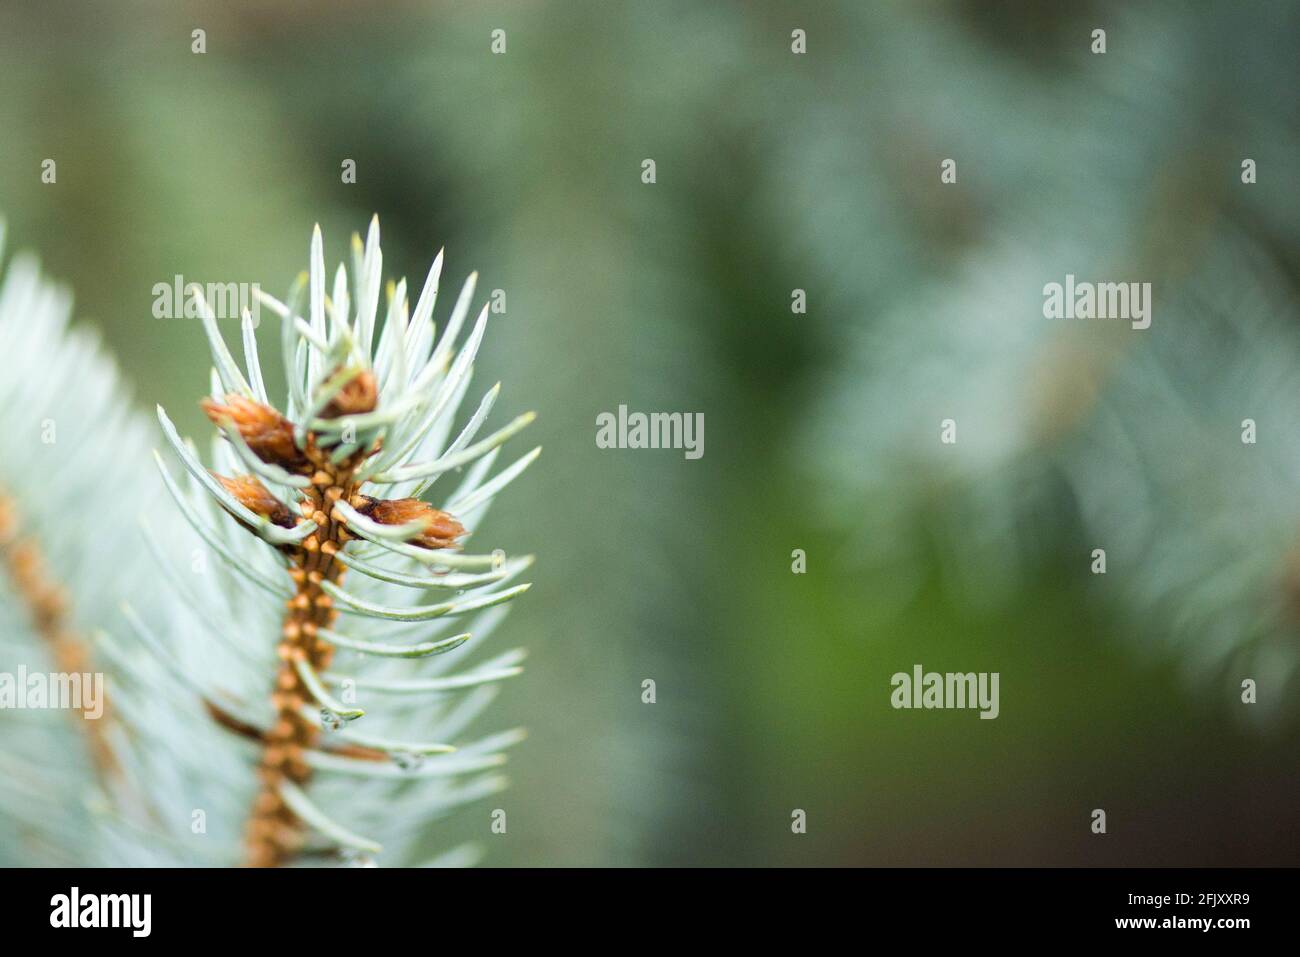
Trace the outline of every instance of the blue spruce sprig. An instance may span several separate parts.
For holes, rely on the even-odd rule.
[[[353,236],[353,282],[340,264],[328,295],[320,229],[312,236],[310,266],[284,302],[259,293],[260,303],[279,318],[287,393],[283,413],[271,404],[263,379],[252,314],[243,313],[244,367],[237,363],[221,336],[213,311],[195,290],[215,364],[204,410],[220,431],[207,466],[159,407],[162,431],[188,474],[181,480],[158,458],[164,483],[217,567],[185,570],[175,542],[152,540],[179,593],[165,637],[136,615],[137,637],[156,654],[137,658],[139,685],[180,675],[189,701],[182,713],[214,750],[190,755],[183,779],[227,782],[202,792],[213,813],[194,807],[193,791],[154,801],[161,813],[219,822],[218,860],[239,842],[228,822],[242,820],[244,862],[260,867],[339,854],[410,864],[422,826],[451,807],[501,788],[502,751],[523,736],[514,730],[459,745],[465,728],[493,697],[496,683],[519,672],[523,651],[511,650],[469,667],[461,667],[500,622],[507,603],[530,587],[513,582],[532,564],[532,556],[507,557],[503,550],[461,551],[496,495],[537,459],[538,447],[489,478],[502,445],[535,417],[525,413],[480,440],[501,385],[488,389],[458,433],[451,432],[485,329],[489,310],[484,306],[459,349],[477,277],[466,280],[440,337],[432,321],[444,256],[438,254],[412,311],[403,280],[388,288],[385,321],[377,331],[382,262],[377,218],[364,244]],[[143,748],[135,754],[146,780],[177,776]],[[427,499],[439,479],[451,474],[461,480],[436,506]]]

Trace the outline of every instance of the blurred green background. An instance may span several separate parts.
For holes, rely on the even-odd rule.
[[[541,555],[534,588],[507,628],[531,653],[527,674],[504,691],[491,725],[526,724],[532,737],[510,760],[509,834],[487,837],[490,807],[474,806],[446,823],[440,841],[485,836],[493,865],[1297,864],[1300,723],[1295,706],[1300,524],[1297,390],[1296,4],[908,3],[79,3],[7,1],[0,9],[0,203],[12,237],[76,292],[80,320],[101,329],[147,407],[164,402],[185,432],[199,433],[208,351],[195,322],[152,318],[153,284],[172,280],[256,282],[280,296],[305,264],[312,223],[323,225],[329,262],[379,213],[388,274],[418,281],[444,244],[449,285],[477,268],[480,293],[507,292],[479,360],[481,381],[503,380],[502,415],[537,408],[541,462],[494,510],[487,538]],[[1157,285],[1153,330],[1053,325],[1039,313],[1041,285],[1091,268]],[[1001,672],[1001,716],[891,710],[889,676],[920,662],[929,670]],[[594,417],[623,403],[634,409],[705,413],[705,455],[597,449]],[[938,419],[926,403],[944,391],[969,427],[970,459],[937,462]],[[1024,415],[1005,443],[980,445],[1001,400]],[[1265,438],[1242,467],[1239,420],[1254,415]],[[1149,455],[1107,472],[1119,431]],[[1090,550],[1110,547],[1108,576],[1089,574]],[[1239,702],[1243,677],[1260,682],[1259,705]],[[1109,834],[1089,833],[1089,811],[1107,809]],[[940,161],[958,159],[958,184],[939,184]],[[1240,183],[1241,157],[1258,161],[1259,183]],[[57,184],[40,183],[42,159],[57,160]],[[807,290],[808,314],[791,314],[793,289]],[[1105,55],[1089,52],[1095,27],[1108,30]],[[794,808],[808,812],[807,834],[790,832]],[[791,574],[794,548],[808,553],[808,573]],[[207,53],[191,53],[191,30],[205,29]],[[791,53],[793,29],[806,30],[808,53]],[[656,160],[657,183],[641,183],[642,159]],[[656,680],[657,704],[641,703],[643,679]],[[341,183],[342,160],[356,160],[356,184]],[[492,30],[506,31],[505,55],[490,52]],[[1268,475],[1244,489],[1243,467]]]

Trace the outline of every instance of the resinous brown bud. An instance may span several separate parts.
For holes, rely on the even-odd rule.
[[[290,509],[278,499],[255,476],[245,475],[230,478],[212,473],[229,493],[238,501],[251,511],[268,519],[275,524],[289,529],[295,526],[295,518]]]
[[[360,510],[375,522],[387,525],[401,525],[421,521],[425,526],[425,531],[407,541],[411,544],[428,549],[453,548],[456,539],[465,533],[464,527],[452,516],[435,508],[427,502],[411,498],[394,500],[372,500]]]
[[[214,423],[220,425],[225,419],[232,422],[247,445],[263,461],[290,470],[298,470],[307,465],[307,459],[295,444],[292,424],[276,410],[235,394],[225,396],[225,405],[211,398],[200,401],[201,408]]]
[[[350,415],[364,414],[373,411],[376,407],[378,399],[378,387],[373,373],[367,370],[356,374],[325,407],[320,414],[321,418],[332,419]]]

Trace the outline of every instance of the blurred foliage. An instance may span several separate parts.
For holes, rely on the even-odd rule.
[[[343,237],[380,213],[390,272],[415,277],[444,243],[449,279],[480,268],[482,289],[504,288],[509,303],[479,362],[513,405],[539,408],[540,465],[490,521],[541,558],[536,587],[511,620],[511,637],[532,649],[528,672],[499,705],[533,735],[511,760],[510,829],[489,859],[496,864],[908,863],[1294,863],[1299,724],[1275,699],[1294,694],[1295,613],[1267,603],[1296,532],[1293,377],[1259,371],[1295,357],[1298,195],[1288,180],[1297,148],[1295,4],[781,3],[243,3],[7,3],[0,11],[0,201],[14,236],[78,293],[78,314],[101,328],[145,401],[185,408],[205,346],[194,323],[153,319],[151,287],[172,277],[258,282],[279,295],[295,276],[312,223],[320,220],[337,261]],[[1046,322],[1038,290],[1068,271],[1155,280],[1157,314],[1148,334]],[[935,668],[1002,672],[1002,717],[890,711],[888,677],[918,661]],[[595,414],[618,407],[705,412],[706,456],[597,450]],[[1268,720],[1241,721],[1234,648],[1267,647]],[[1224,445],[1253,410],[1263,438],[1244,491]],[[958,464],[934,461],[940,406],[971,424]],[[1100,584],[1085,572],[1097,535],[1131,536]],[[1118,480],[1104,466],[1125,442],[1152,450]],[[487,808],[454,819],[438,842],[484,833]],[[1108,808],[1112,836],[1091,841],[1085,823],[1091,807]],[[939,161],[958,158],[959,186],[939,186]],[[1087,52],[1093,26],[1108,29],[1107,55]],[[58,185],[39,184],[42,158],[58,159]],[[809,314],[790,315],[791,289],[808,290]],[[1239,161],[1259,162],[1259,184],[1240,185]],[[790,834],[792,808],[808,810],[809,834]],[[808,575],[789,573],[794,547],[808,550]],[[793,28],[807,30],[809,54],[789,53]],[[507,30],[508,53],[489,53],[493,28]],[[191,29],[207,30],[207,54],[190,53]],[[639,182],[644,157],[657,160],[657,184]],[[645,677],[658,682],[658,704],[640,704]],[[340,183],[342,159],[357,160],[357,184]],[[1149,402],[1141,388],[1190,400]],[[521,515],[545,516],[515,536]]]

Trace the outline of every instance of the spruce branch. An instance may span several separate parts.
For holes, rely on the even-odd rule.
[[[123,596],[130,596],[150,618],[156,616],[147,557],[137,547],[137,518],[161,491],[155,474],[141,460],[149,444],[147,421],[133,409],[128,388],[91,330],[72,324],[72,297],[43,276],[34,257],[19,254],[0,271],[0,339],[6,350],[0,373],[0,661],[26,668],[29,673],[54,672],[71,687],[72,674],[88,675],[101,692],[90,711],[83,676],[81,700],[52,697],[36,710],[0,710],[0,860],[16,863],[92,865],[119,862],[117,839],[150,815],[149,804],[128,773],[124,749],[128,728],[109,649],[118,647]],[[112,698],[111,720],[105,698]]]
[[[390,845],[362,835],[325,810],[340,793],[317,778],[366,778],[365,785],[348,785],[343,803],[373,827],[383,821],[409,846],[411,833],[429,817],[502,785],[479,773],[499,765],[519,734],[494,735],[458,749],[448,743],[489,699],[472,694],[462,705],[439,704],[436,699],[517,674],[516,651],[461,674],[441,674],[480,643],[499,621],[499,607],[530,587],[507,583],[531,564],[530,556],[464,555],[460,544],[481,519],[492,499],[536,458],[538,448],[488,479],[500,445],[533,419],[530,412],[478,444],[471,444],[501,388],[494,385],[464,428],[449,442],[458,405],[466,392],[489,313],[484,305],[463,345],[455,346],[468,315],[476,277],[468,279],[439,339],[432,319],[444,257],[437,255],[413,312],[405,296],[405,281],[389,285],[385,320],[377,330],[382,256],[376,218],[365,242],[353,236],[353,286],[341,265],[327,297],[321,230],[312,233],[309,268],[284,302],[262,295],[261,303],[279,318],[288,395],[283,412],[270,404],[250,315],[243,316],[245,368],[236,363],[206,303],[200,313],[215,363],[212,394],[199,403],[220,436],[209,468],[158,408],[164,434],[190,477],[184,489],[159,458],[165,485],[202,541],[236,574],[243,594],[208,594],[201,603],[231,609],[220,630],[242,659],[240,672],[262,673],[262,686],[236,693],[227,679],[203,688],[210,676],[196,676],[206,714],[221,730],[255,749],[257,783],[244,829],[245,863],[272,867],[315,852],[309,832],[343,852],[376,854]],[[369,712],[352,698],[392,690],[435,704],[385,706],[373,732],[343,729]],[[436,786],[420,812],[391,781],[468,777],[460,789]],[[468,467],[468,475],[442,508],[422,498],[440,474]],[[433,740],[387,730],[412,718],[434,719]],[[409,592],[455,587],[456,598],[431,605],[412,602]],[[418,623],[477,614],[460,634],[443,635],[441,626]],[[356,676],[332,673],[337,647],[356,661]],[[436,661],[423,678],[405,678],[415,662]],[[365,622],[415,622],[378,631]],[[234,536],[211,523],[223,511]],[[340,629],[340,614],[360,621]],[[308,314],[298,315],[304,289]]]

